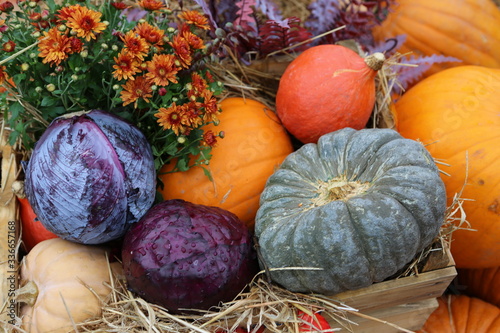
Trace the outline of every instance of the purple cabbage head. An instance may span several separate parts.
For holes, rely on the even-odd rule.
[[[222,302],[232,300],[252,279],[258,268],[251,237],[247,227],[233,214],[221,208],[195,204],[178,199],[164,201],[153,206],[139,222],[132,226],[125,236],[122,247],[122,262],[129,289],[151,303],[159,304],[173,313],[191,312],[194,308],[205,310]]]
[[[85,244],[98,244],[122,237],[131,224],[139,220],[153,204],[156,192],[156,174],[152,150],[144,135],[139,129],[120,118],[102,110],[94,110],[87,112],[70,114],[56,118],[49,126],[37,142],[25,170],[25,187],[26,195],[35,213],[45,228],[64,239]]]

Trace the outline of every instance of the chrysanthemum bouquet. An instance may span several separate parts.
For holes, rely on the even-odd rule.
[[[222,92],[222,84],[215,81],[205,63],[214,56],[211,52],[208,20],[200,11],[192,10],[170,9],[162,0],[116,1],[78,1],[74,0],[20,1],[0,1],[0,82],[3,87],[0,93],[0,105],[5,124],[13,130],[9,142],[20,141],[26,149],[30,149],[53,118],[70,112],[95,109],[110,111],[132,122],[142,130],[153,147],[157,169],[170,160],[176,160],[178,170],[185,170],[193,165],[206,163],[210,156],[210,149],[222,134],[204,130],[202,126],[216,121],[219,110],[216,96]]]

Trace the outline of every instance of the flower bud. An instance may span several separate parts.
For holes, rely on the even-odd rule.
[[[75,74],[73,74],[72,76],[71,74],[71,78],[73,81],[77,81],[79,78],[79,76]]]
[[[21,70],[23,71],[27,71],[29,68],[30,67],[29,64],[25,63],[24,62],[21,66]]]
[[[56,87],[54,84],[50,84],[46,85],[46,87],[47,91],[51,92],[55,91]]]

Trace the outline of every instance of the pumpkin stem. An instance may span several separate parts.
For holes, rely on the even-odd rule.
[[[373,70],[376,71],[380,70],[383,66],[386,60],[386,59],[384,54],[380,52],[376,52],[364,58],[364,60],[368,67],[369,67]]]
[[[38,288],[35,282],[31,281],[29,281],[23,286],[15,291],[15,298],[18,302],[27,304],[32,307],[35,303],[37,299],[39,293]]]
[[[362,183],[354,181],[349,181],[340,177],[338,178],[332,179],[326,182],[319,182],[317,189],[318,196],[313,200],[314,206],[321,206],[336,200],[345,201],[352,197],[360,194],[364,192],[369,188],[370,184],[369,182],[365,183]]]

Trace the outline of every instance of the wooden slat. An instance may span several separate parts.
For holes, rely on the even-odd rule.
[[[457,274],[451,254],[446,250],[446,261],[442,257],[440,261],[444,267],[443,268],[431,270],[417,275],[396,279],[374,284],[368,287],[357,290],[344,292],[330,297],[331,299],[339,301],[361,311],[371,311],[376,309],[393,307],[402,304],[410,303],[441,296]]]
[[[12,182],[16,179],[18,168],[15,152],[6,142],[7,133],[3,132],[1,140],[1,162],[0,213],[0,300],[1,304],[0,319],[5,322],[12,322],[17,313],[17,304],[12,300],[13,292],[18,288],[18,265],[17,250],[19,234],[19,225],[17,213],[17,201],[12,191]]]
[[[354,315],[349,315],[347,319],[354,321],[357,325],[354,324],[347,328],[343,328],[334,322],[330,323],[332,327],[341,328],[340,332],[367,333],[391,333],[402,332],[398,327],[411,331],[419,330],[433,311],[438,307],[438,303],[435,297],[417,302],[404,304],[389,308],[385,308],[369,312],[363,312],[363,314],[374,318],[378,318],[380,321]]]

